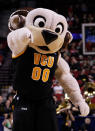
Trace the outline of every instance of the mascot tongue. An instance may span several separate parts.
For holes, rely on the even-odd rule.
[[[37,46],[41,49],[44,50],[49,51],[49,48],[46,46]]]

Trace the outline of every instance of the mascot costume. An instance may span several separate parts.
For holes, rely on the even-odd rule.
[[[27,131],[28,129],[32,131],[57,131],[56,114],[55,103],[52,97],[53,92],[51,87],[53,78],[55,76],[62,86],[67,94],[74,105],[79,107],[82,116],[86,116],[89,112],[89,108],[82,96],[80,90],[79,86],[75,78],[71,75],[69,66],[65,60],[61,56],[60,52],[61,48],[65,48],[72,39],[72,34],[68,31],[68,27],[67,22],[64,16],[60,15],[55,12],[48,9],[41,8],[37,8],[30,11],[29,12],[24,10],[23,11],[19,10],[13,13],[10,17],[8,25],[11,31],[8,35],[7,39],[9,48],[12,52],[12,56],[16,72],[13,88],[17,91],[16,102],[13,114],[13,131]]]

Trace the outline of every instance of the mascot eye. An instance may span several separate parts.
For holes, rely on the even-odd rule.
[[[64,28],[63,24],[62,23],[58,23],[55,30],[56,33],[61,34],[63,32]]]
[[[40,16],[38,17],[36,17],[33,22],[34,26],[39,27],[44,27],[46,22],[45,18]]]

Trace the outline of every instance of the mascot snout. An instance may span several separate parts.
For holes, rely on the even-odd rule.
[[[42,30],[42,35],[44,39],[46,44],[48,45],[49,44],[58,38],[58,35],[55,33],[48,30]]]

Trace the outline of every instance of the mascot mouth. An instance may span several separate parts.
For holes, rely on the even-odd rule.
[[[49,51],[49,48],[46,46],[39,46],[37,47],[43,50],[48,51]]]

